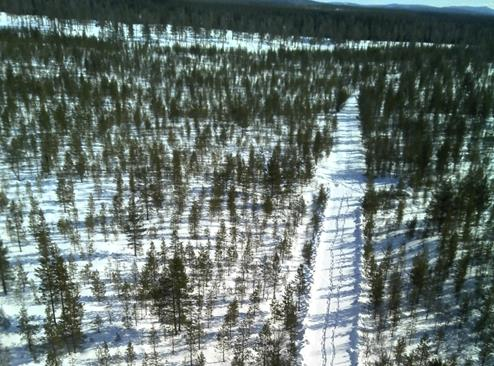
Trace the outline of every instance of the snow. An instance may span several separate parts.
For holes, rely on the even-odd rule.
[[[360,202],[364,194],[364,182],[365,160],[358,120],[357,96],[351,96],[342,111],[337,114],[337,129],[334,133],[335,142],[331,154],[318,165],[315,178],[318,184],[322,184],[328,191],[329,197],[324,214],[315,260],[308,312],[303,325],[305,332],[301,354],[304,365],[358,365],[358,329],[360,304],[359,300],[361,276],[360,272],[361,254]]]

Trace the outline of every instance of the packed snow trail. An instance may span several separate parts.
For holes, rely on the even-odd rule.
[[[363,174],[365,170],[365,158],[362,144],[358,112],[357,97],[351,96],[341,111],[337,115],[337,128],[334,132],[334,144],[330,156],[319,163],[316,172],[316,183],[327,188],[329,197],[322,220],[321,231],[316,251],[308,309],[304,322],[305,333],[301,351],[302,364],[307,366],[324,365],[332,366],[343,365],[358,365],[358,329],[361,258],[362,243],[360,225],[360,206],[364,193],[365,179]]]

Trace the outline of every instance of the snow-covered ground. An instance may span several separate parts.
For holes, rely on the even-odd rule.
[[[305,334],[301,353],[303,364],[308,366],[317,365],[358,365],[358,335],[361,253],[360,205],[364,192],[364,182],[365,160],[359,125],[357,98],[352,95],[337,117],[337,129],[334,134],[334,144],[330,156],[319,163],[316,173],[316,182],[327,188],[329,196],[324,214],[319,241],[316,251],[308,311],[304,323]]]

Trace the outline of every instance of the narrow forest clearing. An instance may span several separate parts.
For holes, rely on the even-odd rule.
[[[304,365],[356,365],[358,357],[358,322],[359,312],[361,239],[360,216],[360,203],[365,191],[364,180],[365,160],[359,124],[357,98],[352,95],[337,116],[338,125],[334,135],[334,144],[330,156],[322,160],[317,167],[315,179],[318,185],[322,185],[327,189],[328,199],[323,217],[322,226],[313,269],[313,277],[307,314],[304,321],[305,334],[301,354]]]

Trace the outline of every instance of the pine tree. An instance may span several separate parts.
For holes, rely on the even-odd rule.
[[[152,289],[151,294],[153,302],[153,310],[162,325],[171,325],[174,335],[178,334],[181,330],[181,326],[185,318],[185,306],[188,295],[188,280],[183,262],[176,251],[173,258],[169,260],[164,259],[166,262],[166,266],[159,277],[159,281]]]
[[[268,194],[266,194],[264,198],[263,205],[263,210],[265,214],[265,215],[269,217],[272,214],[273,210],[273,202],[270,195]]]
[[[275,194],[280,192],[282,179],[281,164],[280,160],[281,158],[281,147],[278,143],[273,150],[272,155],[267,165],[266,184],[270,190],[271,196]]]
[[[149,365],[152,366],[159,366],[160,360],[159,358],[159,354],[157,348],[159,344],[159,335],[157,330],[156,330],[153,325],[149,333],[150,343],[152,347],[152,353],[150,357],[150,361]]]
[[[122,319],[124,326],[126,329],[130,329],[132,327],[132,323],[131,304],[130,305],[131,297],[131,286],[129,282],[125,281],[122,286],[120,296],[123,303],[123,310]]]
[[[236,203],[236,192],[235,185],[231,185],[230,189],[228,192],[227,201],[227,205],[229,213],[230,220],[233,224],[237,222]]]
[[[206,284],[211,280],[212,276],[213,268],[213,264],[209,255],[209,251],[206,247],[202,247],[200,251],[197,260],[197,267],[199,275],[199,279],[200,291],[201,289],[204,296]]]
[[[185,333],[186,343],[188,348],[189,358],[189,365],[194,366],[194,356],[197,350],[196,342],[199,336],[198,331],[200,329],[200,325],[197,320],[192,317],[184,322],[185,328]]]
[[[282,306],[284,318],[284,324],[285,330],[289,331],[294,331],[298,323],[297,312],[297,308],[293,300],[293,290],[290,284],[285,287],[285,292],[282,299]]]
[[[61,365],[59,351],[63,343],[59,328],[54,320],[55,319],[52,313],[52,309],[49,304],[46,304],[45,311],[45,317],[43,326],[44,330],[45,337],[45,341],[48,346],[47,356],[46,363],[48,365],[57,366]]]
[[[455,293],[457,298],[458,298],[463,287],[467,273],[468,268],[470,260],[471,260],[469,252],[463,256],[463,257],[459,259],[456,265],[456,272],[454,281],[455,287]]]
[[[36,324],[32,324],[35,318],[34,316],[29,316],[25,307],[23,303],[20,311],[18,319],[19,324],[18,327],[21,334],[24,339],[27,343],[28,349],[34,362],[37,362],[36,348],[35,341],[35,336],[38,332],[39,328]]]
[[[65,214],[68,206],[73,204],[74,200],[74,186],[73,181],[66,171],[62,171],[57,173],[57,186],[56,193],[59,201],[62,206]]]
[[[11,237],[16,240],[19,248],[19,251],[22,252],[22,248],[21,243],[25,238],[25,234],[23,226],[24,217],[23,216],[23,208],[21,203],[16,203],[13,199],[9,206],[9,212],[6,223],[8,232]]]
[[[106,215],[107,215],[106,206],[104,203],[102,203],[100,209],[100,211],[98,215],[98,221],[101,228],[101,231],[103,235],[105,242],[108,238],[107,218]]]
[[[129,245],[133,250],[135,256],[137,256],[137,252],[142,246],[142,241],[143,235],[145,230],[143,226],[143,216],[141,212],[140,208],[136,203],[133,193],[130,198],[128,209],[127,222],[126,229]]]
[[[178,150],[173,150],[172,159],[172,181],[175,189],[179,189],[181,187],[182,183],[182,165],[181,152]]]
[[[126,364],[129,366],[133,366],[135,363],[137,357],[136,356],[133,346],[132,342],[129,341],[126,348],[125,357]]]
[[[239,316],[238,301],[236,298],[228,305],[227,312],[224,318],[224,324],[226,329],[227,327],[228,331],[228,336],[230,342],[232,339],[232,329],[236,323]]]
[[[265,366],[269,366],[277,364],[277,358],[274,352],[274,347],[273,336],[270,323],[268,320],[263,326],[259,334],[257,342],[258,351],[259,359],[259,365]]]
[[[96,354],[98,361],[98,365],[103,366],[110,366],[111,364],[111,356],[110,354],[108,345],[106,341],[105,342],[104,340],[103,345],[97,347]]]
[[[200,352],[195,363],[196,366],[205,366],[206,364],[206,359],[203,353],[204,352]]]
[[[97,333],[99,333],[101,332],[101,328],[103,324],[103,320],[101,316],[98,314],[97,314],[92,323],[95,325]]]
[[[93,295],[97,301],[102,302],[105,300],[105,292],[106,294],[105,284],[100,278],[99,271],[96,270],[91,273],[91,282],[90,284]]]
[[[3,189],[0,188],[0,212],[2,212],[8,207],[9,201],[7,196]]]
[[[411,298],[412,305],[416,305],[421,295],[426,284],[428,269],[428,258],[427,251],[424,249],[418,254],[413,258],[412,269],[410,275],[410,279],[412,287]]]
[[[377,264],[373,255],[370,260],[370,279],[370,295],[371,303],[373,308],[373,312],[374,318],[380,313],[381,307],[383,301],[384,287],[384,273],[383,269],[381,265],[377,265]]]
[[[392,272],[389,281],[389,295],[388,308],[391,315],[391,318],[394,326],[396,326],[399,319],[400,312],[401,298],[401,291],[402,285],[401,272],[398,270]]]
[[[87,232],[89,238],[90,236],[94,231],[96,223],[95,212],[95,207],[94,200],[92,192],[89,196],[88,201],[88,209],[87,214],[85,218],[85,224]]]
[[[16,279],[17,290],[20,292],[24,293],[27,285],[28,283],[28,276],[21,263],[19,261],[16,265],[15,275]]]
[[[148,171],[147,167],[142,167],[138,169],[136,174],[138,191],[140,200],[144,205],[146,216],[146,220],[149,220],[149,214],[150,198],[151,194],[150,189],[150,184],[148,176]]]
[[[175,334],[181,331],[181,325],[185,318],[184,306],[187,295],[188,278],[185,272],[185,268],[182,260],[176,253],[169,263],[169,274],[171,281],[172,308],[173,314],[173,325]]]
[[[35,269],[36,274],[40,279],[40,288],[47,308],[52,310],[48,313],[55,327],[57,324],[55,306],[58,300],[56,295],[57,289],[57,280],[55,271],[56,265],[56,259],[58,255],[58,250],[51,241],[46,223],[41,212],[40,213],[40,223],[35,236],[38,243],[39,259],[39,267]]]
[[[147,253],[146,261],[140,277],[140,289],[142,300],[148,300],[152,292],[158,285],[159,279],[159,263],[154,244],[155,243],[151,242],[149,251]]]
[[[196,240],[199,238],[198,235],[198,230],[199,222],[201,214],[201,206],[199,202],[197,201],[193,201],[192,204],[190,211],[189,220],[189,231],[192,238]]]
[[[11,139],[9,144],[5,146],[5,154],[11,168],[17,180],[20,180],[21,165],[23,160],[23,149],[24,151],[23,144],[24,146],[23,140],[21,136],[15,136]]]
[[[10,263],[8,257],[8,248],[4,245],[2,240],[0,238],[0,277],[2,284],[4,295],[7,295],[8,291],[7,281],[10,280],[11,276],[11,268]]]
[[[61,306],[61,315],[60,328],[62,331],[65,343],[75,352],[81,343],[84,337],[82,330],[83,306],[80,300],[79,287],[70,277],[66,265],[61,256],[58,256],[57,261],[57,281],[60,292]]]
[[[123,200],[123,180],[121,172],[118,170],[116,173],[116,192],[112,199],[113,207],[113,224],[115,224],[122,228],[125,228],[124,223]]]
[[[226,350],[228,347],[228,332],[227,330],[223,325],[218,331],[216,339],[217,341],[217,346],[222,353],[222,362],[225,362],[225,354]]]

